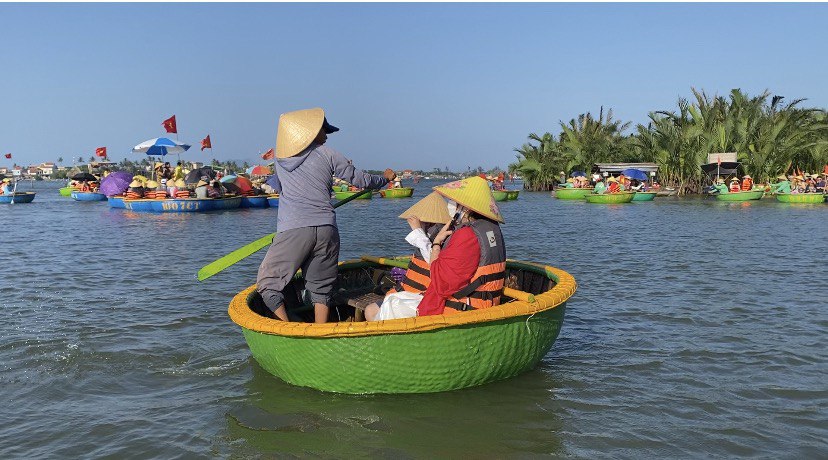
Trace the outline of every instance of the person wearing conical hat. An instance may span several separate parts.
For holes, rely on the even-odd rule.
[[[751,176],[747,174],[745,174],[742,181],[741,186],[741,190],[745,191],[749,191],[753,189],[754,182]]]
[[[208,182],[201,178],[197,183],[195,189],[195,197],[199,199],[205,199],[209,198],[208,195]]]
[[[779,175],[777,178],[778,182],[770,185],[771,187],[772,193],[777,194],[783,194],[791,192],[791,183],[785,175]]]
[[[597,194],[605,194],[607,190],[607,185],[603,182],[603,178],[599,175],[597,178],[594,188],[592,193]]]
[[[486,180],[479,177],[471,177],[433,188],[447,201],[448,214],[453,216],[432,239],[429,269],[429,282],[420,300],[415,292],[401,292],[388,296],[381,307],[372,306],[365,310],[367,320],[381,320],[455,313],[499,305],[504,285],[506,252],[505,245],[499,226],[503,219]]]
[[[397,176],[392,169],[386,169],[382,176],[368,174],[356,168],[344,155],[325,145],[328,135],[340,130],[327,122],[323,108],[315,108],[285,113],[280,116],[277,131],[274,174],[268,182],[280,195],[277,222],[278,232],[259,268],[257,279],[257,288],[265,304],[279,319],[288,320],[282,292],[300,267],[305,279],[305,287],[314,305],[316,323],[328,322],[328,305],[336,278],[340,243],[335,214],[330,198],[333,177],[337,177],[362,189],[379,189]]]
[[[739,179],[738,178],[734,176],[734,177],[730,179],[729,192],[734,193],[739,192],[741,191],[741,187],[739,183]]]
[[[410,259],[407,269],[403,270],[395,268],[391,273],[396,282],[395,286],[388,291],[382,303],[375,303],[366,307],[364,314],[367,321],[390,319],[416,316],[417,308],[424,292],[430,284],[430,269],[431,245],[433,240],[445,224],[451,221],[446,202],[438,192],[433,192],[405,211],[398,217],[406,219],[411,229],[405,240],[416,248]]]
[[[6,195],[13,194],[14,190],[11,179],[7,178],[3,178],[5,179],[2,179],[2,188],[0,188],[0,194],[4,194]]]
[[[614,176],[610,176],[607,180],[608,183],[607,188],[607,192],[610,193],[618,193],[622,191],[621,188],[619,181]]]

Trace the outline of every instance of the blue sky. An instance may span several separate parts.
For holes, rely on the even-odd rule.
[[[141,158],[130,147],[146,139],[164,135],[160,122],[175,113],[181,139],[194,145],[185,158],[257,161],[257,153],[274,146],[279,113],[316,106],[325,107],[330,121],[343,129],[328,141],[362,168],[506,167],[529,132],[558,132],[558,122],[604,106],[624,121],[645,122],[648,111],[674,108],[678,96],[690,97],[690,86],[722,94],[737,86],[753,94],[767,89],[791,99],[805,97],[809,106],[828,107],[828,4],[123,4],[0,4],[0,153],[11,152],[18,164],[92,155],[96,147],[107,146],[112,159]],[[215,152],[200,152],[195,145],[210,133]]]

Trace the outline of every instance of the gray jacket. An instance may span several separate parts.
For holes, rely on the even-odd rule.
[[[313,144],[296,156],[277,160],[274,169],[274,176],[267,182],[280,194],[277,227],[279,232],[305,227],[328,225],[336,226],[336,219],[331,200],[332,177],[335,176],[359,188],[379,188],[389,183],[384,177],[365,173],[361,170],[356,169],[350,161],[337,151],[322,145]]]

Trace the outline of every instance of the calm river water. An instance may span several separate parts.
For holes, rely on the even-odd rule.
[[[828,205],[785,205],[772,200],[730,204],[694,198],[606,206],[556,200],[547,193],[522,193],[519,200],[502,204],[509,257],[542,262],[568,270],[579,282],[558,341],[536,370],[503,382],[442,394],[349,396],[290,386],[263,371],[251,357],[239,328],[226,316],[227,305],[234,293],[251,284],[264,251],[200,285],[194,278],[199,267],[275,229],[276,210],[245,210],[193,215],[138,214],[59,197],[56,184],[38,184],[35,203],[0,207],[2,227],[0,297],[3,319],[0,323],[0,458],[299,457],[489,458],[551,456],[590,458],[735,457],[812,458],[828,456],[828,285],[825,262],[828,251]],[[407,253],[404,222],[395,217],[414,200],[375,200],[350,203],[338,210],[343,258]],[[421,182],[414,197],[423,197],[431,183]]]

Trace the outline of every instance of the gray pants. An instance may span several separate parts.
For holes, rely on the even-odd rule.
[[[328,304],[337,277],[340,242],[338,230],[335,226],[326,225],[324,226],[299,228],[277,233],[266,255],[259,268],[257,278],[257,289],[268,308],[274,311],[284,303],[283,290],[301,267],[305,283],[305,287],[314,303]]]

